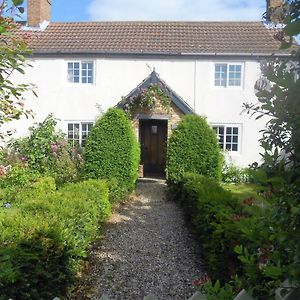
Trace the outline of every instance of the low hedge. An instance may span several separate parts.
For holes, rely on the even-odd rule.
[[[207,263],[209,276],[214,280],[226,280],[229,274],[235,273],[239,265],[237,255],[233,252],[236,245],[236,241],[239,237],[238,229],[234,220],[234,215],[241,213],[242,209],[236,199],[227,191],[222,188],[216,180],[205,177],[201,175],[191,173],[187,173],[183,177],[181,181],[176,185],[177,191],[176,199],[180,202],[187,216],[190,220],[196,232],[204,257],[204,261]]]
[[[15,299],[49,299],[65,295],[73,280],[81,260],[86,257],[88,245],[98,236],[101,223],[106,219],[110,212],[110,204],[108,198],[108,188],[105,182],[100,180],[89,180],[79,183],[66,185],[56,192],[53,178],[43,178],[34,183],[30,191],[27,189],[20,193],[14,203],[0,208],[0,300]]]

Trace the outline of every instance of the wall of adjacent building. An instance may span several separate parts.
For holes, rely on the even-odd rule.
[[[243,64],[243,83],[241,88],[222,88],[214,86],[214,62],[231,62],[229,59],[187,59],[165,58],[161,59],[151,58],[98,58],[69,56],[64,58],[42,57],[37,57],[29,62],[34,66],[27,69],[25,77],[18,75],[14,78],[19,82],[30,82],[36,85],[37,99],[30,92],[26,93],[27,105],[31,107],[36,115],[34,120],[28,120],[22,119],[9,125],[17,130],[16,136],[25,135],[29,126],[34,122],[43,120],[50,112],[60,120],[58,126],[66,133],[68,121],[94,121],[100,113],[115,105],[125,96],[148,76],[154,68],[161,78],[199,114],[207,117],[209,124],[235,124],[239,126],[241,131],[240,142],[240,150],[235,153],[229,153],[229,159],[242,167],[260,159],[258,140],[260,136],[259,130],[263,128],[266,121],[262,119],[257,121],[244,112],[242,106],[244,102],[257,102],[254,92],[254,83],[260,75],[259,63],[254,60],[235,59],[231,61]],[[67,79],[67,62],[76,60],[95,61],[95,81],[93,85],[69,83]]]

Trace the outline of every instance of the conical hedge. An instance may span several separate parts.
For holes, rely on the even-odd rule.
[[[167,155],[167,179],[171,182],[175,182],[181,179],[185,172],[191,172],[219,179],[221,175],[222,158],[216,135],[205,119],[202,117],[194,115],[186,115],[180,122],[170,137]]]
[[[85,170],[87,178],[99,178],[108,179],[111,187],[111,193],[113,197],[119,199],[124,197],[134,189],[136,181],[138,177],[138,167],[140,159],[140,149],[139,144],[133,130],[131,122],[123,111],[115,108],[111,108],[97,121],[90,134],[87,143],[85,151]]]

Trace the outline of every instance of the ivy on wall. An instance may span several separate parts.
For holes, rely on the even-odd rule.
[[[159,102],[162,107],[162,108],[168,112],[170,108],[171,102],[171,98],[169,94],[161,89],[160,86],[156,85],[151,85],[146,89],[142,90],[138,95],[131,98],[130,98],[129,102],[124,105],[124,110],[128,115],[129,117],[133,118],[139,110],[144,109],[151,111],[156,107]]]

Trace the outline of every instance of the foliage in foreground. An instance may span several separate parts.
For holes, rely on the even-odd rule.
[[[175,182],[181,179],[185,172],[192,172],[214,178],[220,179],[221,175],[222,158],[216,135],[212,128],[208,124],[206,120],[202,117],[194,115],[186,115],[179,123],[169,140],[167,155],[167,179],[171,182]]]
[[[55,128],[57,121],[50,114],[43,122],[37,123],[29,129],[30,135],[27,137],[11,141],[6,153],[3,150],[2,157],[2,162],[13,166],[17,165],[26,166],[34,173],[45,175],[49,175],[55,178],[57,184],[60,185],[69,182],[75,182],[79,180],[83,169],[83,159],[79,150],[70,146],[61,132],[57,132]]]
[[[175,197],[183,207],[197,234],[207,267],[209,277],[195,281],[196,285],[207,294],[209,300],[233,299],[241,289],[245,289],[257,300],[274,300],[275,292],[287,278],[292,286],[298,287],[300,280],[300,259],[299,255],[300,233],[298,224],[299,206],[298,201],[300,194],[299,189],[294,186],[285,187],[270,194],[267,186],[263,187],[265,197],[264,201],[252,195],[239,200],[230,192],[223,189],[215,180],[195,174],[185,174],[182,180],[172,187],[172,191],[176,193]],[[287,213],[291,222],[287,224]],[[280,200],[280,206],[276,203]]]
[[[15,299],[52,299],[56,296],[61,296],[65,295],[76,274],[80,261],[86,257],[88,245],[98,236],[101,224],[107,217],[110,211],[110,204],[108,200],[108,189],[105,182],[98,180],[90,180],[74,184],[67,184],[61,189],[57,191],[53,177],[39,179],[31,185],[31,189],[27,188],[20,192],[14,202],[0,206],[0,300]]]
[[[5,133],[1,127],[6,123],[11,121],[20,119],[23,116],[28,117],[32,115],[32,111],[25,108],[25,101],[23,94],[29,90],[33,90],[33,86],[27,83],[17,84],[11,78],[13,74],[24,74],[27,66],[29,66],[25,59],[25,55],[31,53],[29,52],[25,34],[16,36],[14,33],[18,25],[12,20],[16,10],[20,13],[24,13],[23,0],[16,0],[8,1],[4,0],[0,2],[0,71],[0,133],[0,139],[4,139],[7,135],[11,135],[10,131],[6,132]]]
[[[91,132],[86,146],[85,155],[85,170],[87,178],[99,178],[108,179],[110,184],[110,191],[112,199],[114,200],[123,198],[135,188],[135,184],[138,177],[138,167],[140,159],[140,147],[129,119],[123,111],[115,108],[111,108],[97,121]]]

